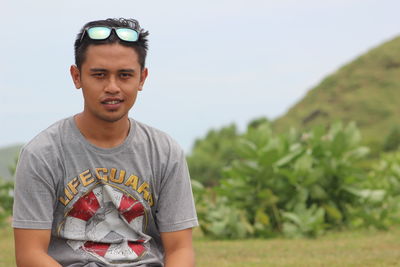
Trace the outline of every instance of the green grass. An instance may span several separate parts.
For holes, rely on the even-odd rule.
[[[263,240],[216,241],[196,241],[195,243],[198,266],[216,266],[221,267],[228,266],[232,267],[247,266],[330,266],[400,266],[400,243],[398,238],[400,231],[397,230],[385,232],[347,232],[331,234],[314,240],[307,239],[289,240],[285,239]]]
[[[298,267],[319,266],[338,266],[342,267],[347,266],[400,266],[400,229],[395,229],[385,232],[372,231],[332,233],[318,239],[305,239],[291,240],[285,239],[263,240],[210,241],[204,240],[196,240],[195,244],[197,264],[198,267],[214,266],[220,267],[275,266],[294,266]]]
[[[302,239],[292,240],[284,239],[262,240],[253,239],[249,240],[220,241],[208,240],[196,237],[194,243],[196,254],[197,267],[240,267],[263,266],[293,266],[297,267],[320,266],[327,266],[331,267],[338,266],[342,267],[349,266],[360,266],[364,267],[373,266],[400,266],[400,229],[396,228],[386,232],[372,231],[367,231],[332,233],[318,239]],[[8,227],[4,229],[0,229],[0,267],[10,267],[15,266],[13,237],[11,228]]]
[[[16,266],[15,262],[14,251],[14,244],[13,233],[11,227],[7,227],[3,228],[0,228],[0,267],[9,267]]]

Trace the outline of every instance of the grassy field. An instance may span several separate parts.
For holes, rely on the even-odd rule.
[[[3,267],[8,267],[17,266],[15,265],[14,254],[14,243],[13,236],[11,228],[1,228],[0,231],[0,266]]]
[[[195,244],[196,248],[198,266],[238,267],[251,266],[294,266],[298,267],[319,266],[327,266],[331,267],[336,266],[360,266],[364,267],[371,266],[400,266],[400,229],[394,229],[387,232],[346,232],[331,234],[314,240],[306,239],[291,240],[285,239],[263,240],[221,241],[210,241],[196,240]]]
[[[200,238],[195,239],[195,244],[197,267],[226,267],[277,266],[293,266],[300,267],[327,266],[331,267],[338,266],[342,267],[347,266],[360,266],[364,267],[373,266],[400,266],[400,229],[396,228],[386,232],[370,231],[332,233],[315,240],[306,239],[290,240],[285,239],[263,240],[257,240],[213,241]],[[11,228],[0,229],[0,267],[10,267],[15,266],[13,246],[13,240]]]

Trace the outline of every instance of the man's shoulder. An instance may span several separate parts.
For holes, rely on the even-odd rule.
[[[61,143],[62,135],[65,134],[68,128],[68,122],[71,118],[64,118],[50,125],[50,126],[43,130],[22,147],[22,151],[28,151],[32,153],[37,153],[41,151],[45,151],[49,149],[49,148],[53,148]]]
[[[136,127],[133,129],[137,132],[133,133],[137,135],[138,140],[139,138],[139,142],[146,144],[152,148],[159,150],[168,151],[173,151],[180,152],[183,150],[180,146],[170,135],[163,131],[147,124],[131,119],[131,121],[135,123]]]

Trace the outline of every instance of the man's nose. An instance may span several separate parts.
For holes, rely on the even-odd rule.
[[[118,85],[117,81],[114,77],[110,77],[106,85],[105,90],[106,93],[113,94],[119,93],[120,89]]]

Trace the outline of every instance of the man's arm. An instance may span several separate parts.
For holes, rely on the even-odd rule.
[[[165,252],[165,258],[164,262],[166,267],[194,267],[195,265],[194,252],[192,244],[192,229],[191,228],[187,229],[173,232],[161,232],[161,237],[163,245]]]
[[[62,266],[58,263],[51,257],[47,254],[50,238],[51,230],[26,229],[14,228],[15,249],[17,266],[20,267],[51,267]]]

